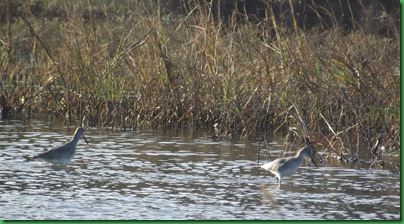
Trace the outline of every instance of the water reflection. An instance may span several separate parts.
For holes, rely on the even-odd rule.
[[[318,169],[306,161],[296,174],[284,180],[280,189],[275,178],[256,164],[256,145],[249,143],[214,142],[204,133],[189,135],[157,132],[129,133],[108,133],[93,129],[86,130],[86,137],[91,145],[79,144],[76,156],[66,168],[55,167],[46,163],[34,161],[26,162],[24,157],[46,150],[69,139],[73,128],[58,127],[42,121],[32,124],[21,124],[19,120],[11,124],[0,121],[1,142],[0,147],[0,219],[222,219],[289,219],[367,219],[400,219],[400,184],[398,175],[392,175],[388,170],[375,170],[371,172],[365,167],[349,168],[324,163]],[[273,152],[282,152],[282,146],[273,142],[282,142],[280,138],[275,137],[271,145]],[[55,214],[55,210],[63,211]]]

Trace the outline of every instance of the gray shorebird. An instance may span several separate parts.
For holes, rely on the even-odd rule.
[[[83,137],[86,143],[89,144],[84,136],[84,130],[81,126],[75,130],[75,132],[73,138],[67,143],[61,146],[52,149],[46,152],[33,157],[33,159],[39,160],[47,162],[64,166],[73,158],[76,152],[76,147],[78,142],[81,137]]]
[[[309,157],[316,167],[318,167],[313,158],[313,154],[311,149],[308,147],[306,147],[301,149],[297,152],[295,156],[287,157],[283,158],[279,158],[273,161],[263,165],[260,167],[272,173],[276,176],[278,180],[278,184],[280,185],[283,178],[284,177],[293,175],[297,170],[300,166],[302,162],[305,157]]]

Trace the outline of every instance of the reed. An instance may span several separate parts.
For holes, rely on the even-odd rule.
[[[282,130],[289,136],[308,137],[324,148],[338,152],[349,152],[354,156],[373,145],[375,136],[381,133],[390,151],[399,152],[400,97],[399,62],[399,43],[397,38],[366,33],[359,28],[347,34],[339,26],[323,31],[313,29],[309,32],[300,29],[295,22],[292,29],[285,27],[270,12],[261,24],[252,23],[247,16],[242,23],[236,19],[236,13],[226,22],[215,19],[209,6],[188,1],[186,13],[170,17],[155,1],[90,1],[6,1],[1,3],[7,13],[0,29],[2,43],[0,52],[2,84],[0,90],[2,118],[24,113],[29,114],[45,112],[57,117],[63,117],[69,124],[78,120],[86,125],[138,130],[144,127],[161,128],[189,127],[211,131],[217,122],[220,135],[255,139],[267,132]]]

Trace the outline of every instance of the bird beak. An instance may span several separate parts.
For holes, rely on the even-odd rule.
[[[314,148],[313,146],[312,148],[313,152],[312,150],[313,154],[311,156],[310,154],[310,159],[314,165],[318,168],[317,164],[315,162],[314,157],[316,153],[320,156],[321,160],[322,159],[320,155],[318,153]]]
[[[316,167],[318,167],[313,158],[310,158],[313,163]]]
[[[87,144],[88,146],[89,144],[86,139],[84,135],[82,135],[82,136]]]

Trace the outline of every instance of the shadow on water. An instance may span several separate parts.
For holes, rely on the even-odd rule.
[[[312,219],[333,220],[358,219],[363,220],[400,219],[400,181],[398,175],[393,175],[387,170],[369,170],[364,167],[349,168],[325,162],[317,169],[306,160],[295,175],[285,178],[281,186],[277,186],[277,180],[269,173],[260,169],[256,161],[256,144],[244,142],[213,141],[201,132],[189,135],[147,131],[140,133],[109,133],[90,129],[85,132],[90,145],[86,145],[80,140],[75,158],[64,168],[37,161],[25,161],[24,157],[45,151],[70,139],[75,128],[57,127],[42,121],[32,124],[24,125],[15,120],[16,124],[0,122],[0,164],[0,219],[222,219],[264,220],[281,219]],[[283,156],[282,140],[281,136],[274,136],[270,145],[274,156]]]

